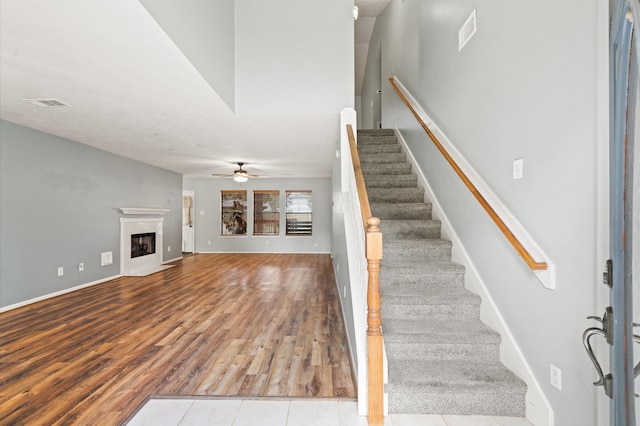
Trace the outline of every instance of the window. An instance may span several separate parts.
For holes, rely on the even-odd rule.
[[[244,191],[221,191],[221,235],[247,235],[247,192],[243,190]]]
[[[280,215],[280,191],[254,191],[254,235],[279,235]]]
[[[312,235],[312,191],[286,191],[286,235]]]

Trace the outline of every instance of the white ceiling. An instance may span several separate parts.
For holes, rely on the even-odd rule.
[[[233,171],[235,162],[244,161],[248,171],[278,178],[330,177],[339,133],[337,113],[326,113],[326,107],[321,111],[235,114],[219,97],[141,4],[135,0],[0,0],[0,118],[186,175],[205,176]],[[355,26],[356,94],[361,84],[367,46],[375,18],[390,0],[358,0],[360,16]],[[70,106],[49,108],[35,106],[23,99],[58,99]]]

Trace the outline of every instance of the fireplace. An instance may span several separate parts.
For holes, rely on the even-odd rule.
[[[149,255],[156,253],[156,232],[148,232],[150,233],[131,234],[131,258],[134,258],[142,256]]]
[[[122,275],[145,275],[151,271],[158,270],[162,263],[162,250],[163,218],[151,217],[143,217],[139,218],[121,218],[121,250],[120,254]]]

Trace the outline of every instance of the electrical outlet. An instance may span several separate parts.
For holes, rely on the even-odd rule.
[[[561,390],[561,369],[558,367],[552,364],[550,364],[550,381],[551,385],[555,387],[559,390]]]
[[[207,244],[210,245],[211,245],[212,241],[211,243],[211,240],[208,240]]]
[[[167,249],[168,252],[171,252],[171,246],[168,246]]]
[[[63,276],[64,274],[64,268],[62,267],[58,267],[57,270],[57,275],[59,276]]]
[[[520,158],[513,161],[513,179],[521,179],[523,176],[523,160],[524,159]]]
[[[84,271],[84,263],[79,263],[78,266],[78,271],[80,272]]]

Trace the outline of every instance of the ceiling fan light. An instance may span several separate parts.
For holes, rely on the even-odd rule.
[[[243,183],[247,181],[248,179],[249,178],[245,175],[241,174],[235,174],[233,177],[234,181],[238,182],[239,183]]]

